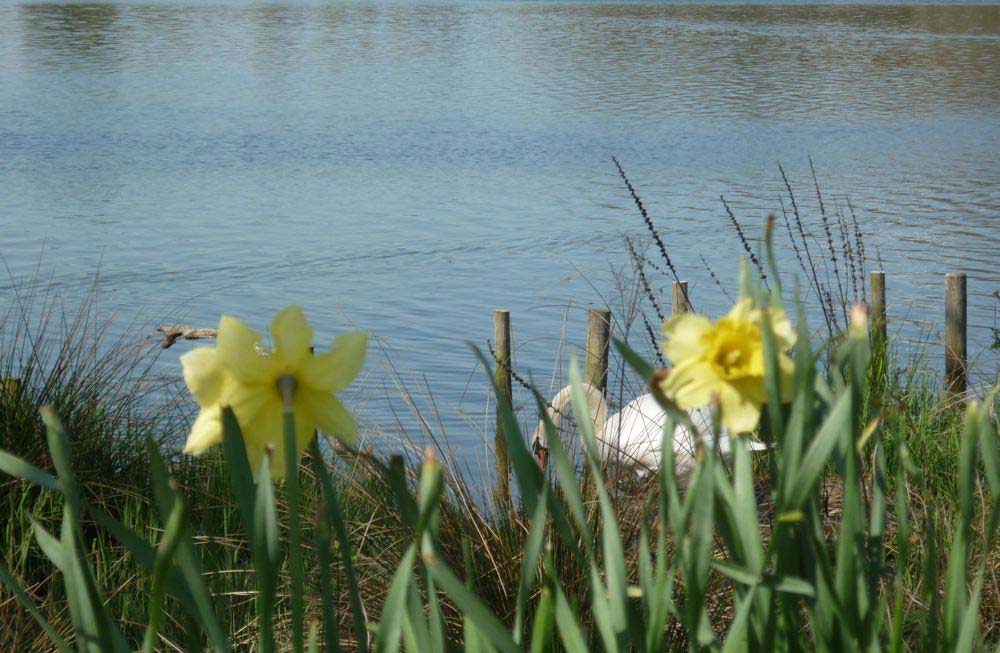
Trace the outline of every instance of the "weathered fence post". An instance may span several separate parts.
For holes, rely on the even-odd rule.
[[[511,349],[510,314],[508,310],[494,310],[494,318],[496,366],[495,371],[495,382],[502,396],[496,396],[496,430],[494,451],[497,474],[497,497],[502,501],[510,501],[510,464],[502,413],[502,404],[505,398],[508,406],[512,406]]]
[[[947,389],[951,394],[964,394],[967,387],[967,286],[965,273],[953,272],[946,274],[945,280],[946,295],[945,299],[946,323],[945,346],[945,366]]]
[[[609,310],[592,309],[588,310],[588,324],[586,346],[586,354],[585,381],[602,392],[606,391],[607,383],[610,335],[610,322],[611,314]]]
[[[688,294],[688,283],[685,281],[674,281],[672,287],[672,313],[675,314],[690,312],[691,309]]]

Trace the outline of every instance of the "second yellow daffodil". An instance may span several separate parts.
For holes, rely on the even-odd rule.
[[[660,389],[684,410],[706,405],[715,399],[719,400],[722,424],[733,434],[750,432],[757,426],[766,396],[764,384],[765,365],[761,310],[753,308],[750,299],[743,299],[736,304],[727,315],[714,324],[706,317],[688,313],[679,314],[666,321],[663,328],[667,340],[662,349],[674,366],[661,383]],[[774,307],[770,312],[772,329],[776,339],[782,400],[788,401],[791,390],[794,365],[786,352],[794,343],[795,336],[785,311]]]

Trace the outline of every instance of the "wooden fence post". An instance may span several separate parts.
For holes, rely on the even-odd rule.
[[[495,380],[501,396],[496,396],[496,430],[494,451],[497,475],[497,495],[499,500],[510,502],[510,464],[501,407],[504,400],[512,407],[511,348],[510,313],[506,310],[494,310],[495,352],[497,364],[495,370]]]
[[[602,392],[606,391],[607,385],[611,314],[609,310],[592,309],[588,310],[588,324],[586,346],[586,352],[585,381]]]
[[[953,272],[946,274],[945,280],[946,294],[945,301],[946,323],[945,346],[945,366],[947,389],[951,394],[964,394],[967,388],[967,286],[965,273]]]
[[[688,282],[684,281],[674,281],[672,287],[672,314],[676,314],[688,312],[691,310],[688,293]]]

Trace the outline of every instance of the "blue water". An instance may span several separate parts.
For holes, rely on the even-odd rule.
[[[741,248],[718,198],[724,194],[754,241],[785,190],[776,163],[785,165],[812,234],[824,240],[807,159],[812,156],[829,207],[854,203],[866,238],[868,268],[887,270],[891,328],[905,342],[922,339],[932,360],[939,356],[944,272],[961,269],[969,273],[971,348],[980,378],[996,378],[997,356],[990,352],[1000,278],[1000,6],[704,5],[649,3],[391,2],[220,4],[139,3],[121,4],[4,4],[0,11],[0,252],[14,282],[28,278],[41,254],[41,272],[70,300],[83,295],[98,269],[101,302],[128,322],[215,324],[221,311],[239,315],[260,328],[288,302],[304,304],[323,341],[348,328],[367,328],[380,338],[352,401],[367,424],[386,433],[421,434],[420,422],[408,414],[399,386],[415,394],[431,429],[465,452],[478,452],[489,431],[484,379],[463,341],[487,343],[496,307],[512,310],[517,369],[547,390],[556,386],[573,345],[584,341],[586,307],[612,304],[617,321],[627,320],[614,270],[629,265],[621,234],[643,238],[646,230],[610,159],[618,156],[645,202],[698,309],[716,315],[729,305],[699,258],[700,254],[732,292]],[[176,375],[183,343],[163,354],[161,370]],[[784,234],[777,243],[788,273],[799,270]],[[669,280],[651,271],[653,282],[669,298]],[[7,303],[11,281],[0,282]]]

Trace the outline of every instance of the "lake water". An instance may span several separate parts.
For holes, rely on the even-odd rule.
[[[558,342],[582,343],[588,306],[618,301],[612,269],[629,263],[620,234],[643,237],[645,228],[609,157],[618,156],[648,207],[699,310],[717,314],[728,305],[698,256],[732,289],[741,248],[718,197],[725,194],[753,240],[783,191],[779,160],[796,188],[810,230],[822,237],[808,163],[811,155],[829,206],[852,199],[865,234],[871,269],[887,270],[891,329],[908,340],[923,337],[935,362],[939,356],[944,272],[964,269],[969,275],[970,348],[982,376],[996,375],[997,357],[990,352],[1000,268],[1000,6],[965,6],[446,2],[15,4],[0,5],[0,251],[15,280],[28,276],[42,251],[41,271],[71,300],[86,292],[99,265],[101,302],[127,320],[214,325],[223,310],[244,317],[260,329],[280,307],[303,303],[323,340],[355,324],[381,337],[354,402],[365,419],[394,431],[393,406],[403,426],[417,431],[385,367],[394,366],[414,394],[432,392],[450,442],[468,451],[480,451],[488,413],[482,377],[463,342],[491,340],[493,308],[511,309],[518,370],[548,388],[556,365],[569,358]],[[160,367],[176,375],[183,343],[165,353]],[[777,241],[787,272],[798,270],[785,234]],[[440,431],[425,399],[418,399],[435,431]]]

